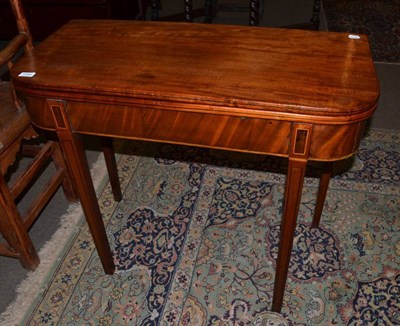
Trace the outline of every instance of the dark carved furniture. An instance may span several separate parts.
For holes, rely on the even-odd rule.
[[[155,21],[159,20],[166,21],[180,21],[193,22],[193,18],[204,16],[204,23],[211,23],[214,19],[217,13],[219,6],[217,0],[205,0],[204,8],[200,8],[194,9],[193,7],[192,0],[182,0],[184,10],[182,14],[178,14],[161,17],[159,15],[159,9],[161,5],[161,0],[137,0],[139,11],[139,18],[145,21],[147,14],[147,9],[151,8],[151,20]],[[249,14],[249,24],[255,26],[259,25],[260,21],[260,16],[261,0],[249,0],[249,4],[248,8]]]
[[[248,7],[244,8],[234,4],[219,5],[218,0],[206,0],[203,8],[193,9],[192,0],[182,0],[184,5],[184,10],[183,14],[178,14],[162,17],[159,16],[159,8],[161,5],[161,0],[137,0],[139,15],[139,19],[146,20],[147,8],[151,8],[151,20],[180,21],[193,22],[193,19],[200,16],[204,16],[204,23],[211,23],[214,19],[218,11],[222,10],[227,11],[249,11],[249,26],[257,26],[260,24],[264,5],[264,0],[249,0]],[[321,0],[314,0],[312,16],[309,22],[288,26],[285,27],[288,28],[318,30],[319,29],[320,17],[319,19],[321,4]]]
[[[366,36],[352,37],[348,34],[224,25],[142,22],[138,21],[72,21],[43,42],[29,57],[24,57],[11,71],[20,99],[26,104],[33,122],[39,127],[56,133],[67,156],[82,205],[105,272],[111,275],[115,269],[80,136],[86,134],[157,141],[288,157],[289,162],[281,230],[280,247],[277,262],[272,310],[280,311],[282,303],[306,166],[308,161],[334,162],[352,155],[358,148],[365,123],[376,108],[379,90]],[[330,173],[325,174],[318,201],[322,203]],[[21,77],[21,72],[37,72],[33,78]]]
[[[161,5],[161,0],[137,0],[139,14],[138,18],[142,20],[146,20],[147,14],[147,10],[150,9],[151,13],[150,18],[154,21],[180,21],[193,22],[193,18],[204,16],[204,22],[211,23],[215,16],[216,0],[205,0],[205,4],[203,8],[199,8],[195,9],[193,7],[192,0],[182,0],[183,9],[183,13],[176,14],[160,17],[159,12]]]

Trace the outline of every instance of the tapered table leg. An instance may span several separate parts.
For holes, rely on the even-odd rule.
[[[332,165],[331,163],[328,163],[324,164],[324,169],[321,175],[319,185],[315,210],[313,219],[311,227],[314,228],[318,227],[319,225],[325,201],[330,179],[332,174]]]
[[[276,270],[273,301],[272,306],[272,311],[276,312],[280,312],[281,310],[287,277],[296,224],[304,178],[306,166],[306,161],[289,160],[289,165],[285,193],[286,191],[284,213],[281,225],[281,229],[280,242]]]
[[[108,241],[105,229],[92,180],[83,144],[80,135],[74,132],[70,125],[67,112],[63,101],[48,100],[48,104],[53,114],[56,125],[56,131],[62,148],[66,157],[66,162],[69,166],[74,183],[92,236],[103,267],[106,274],[113,274],[115,270],[112,254]]]
[[[301,197],[309,150],[311,139],[312,126],[304,124],[295,124],[291,144],[289,159],[288,172],[286,182],[284,208],[280,232],[280,239],[278,256],[276,266],[276,271],[272,307],[272,311],[279,313],[281,311],[288,272],[290,259],[295,231],[297,218]]]
[[[117,163],[116,165],[115,154],[112,139],[107,137],[102,137],[102,149],[106,164],[110,182],[113,194],[114,201],[122,201],[122,194],[118,174]]]

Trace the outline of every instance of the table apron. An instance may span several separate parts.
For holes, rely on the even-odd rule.
[[[303,121],[288,121],[229,115],[214,114],[210,112],[195,112],[110,104],[91,103],[67,100],[62,102],[67,110],[69,120],[74,131],[78,133],[129,139],[137,139],[189,145],[287,157],[289,156],[293,125]],[[356,123],[335,125],[323,124],[312,124],[313,128],[308,160],[323,161],[333,161],[342,159],[352,155],[358,149],[365,122],[361,121]],[[56,123],[48,102],[54,103],[54,100],[29,96],[25,96],[24,100],[33,123],[40,128],[50,130],[56,130]]]

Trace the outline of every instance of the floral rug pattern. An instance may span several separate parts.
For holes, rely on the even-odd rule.
[[[378,1],[372,0],[323,0],[324,11],[326,15],[328,27],[329,31],[346,32],[364,34],[368,35],[371,43],[372,54],[375,61],[388,62],[400,62],[400,0],[382,0]]]
[[[45,291],[38,295],[25,319],[26,325],[308,325],[400,325],[400,133],[373,129],[363,141],[358,157],[343,163],[352,166],[350,170],[340,168],[331,181],[320,227],[310,228],[318,183],[316,178],[308,177],[305,182],[290,265],[290,271],[281,314],[270,312],[283,197],[285,174],[275,172],[282,169],[277,159],[168,145],[147,145],[144,149],[132,141],[119,159],[119,172],[125,199],[120,203],[114,203],[109,185],[101,192],[99,200],[118,271],[113,277],[104,274],[87,227],[84,222],[48,281]],[[266,166],[276,168],[274,173],[267,172]]]

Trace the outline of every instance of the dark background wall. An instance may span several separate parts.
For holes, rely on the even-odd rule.
[[[34,40],[42,40],[71,19],[132,19],[136,18],[138,11],[137,1],[131,0],[23,0],[22,2],[30,27]],[[9,0],[0,0],[0,40],[7,40],[16,35],[16,28]]]

